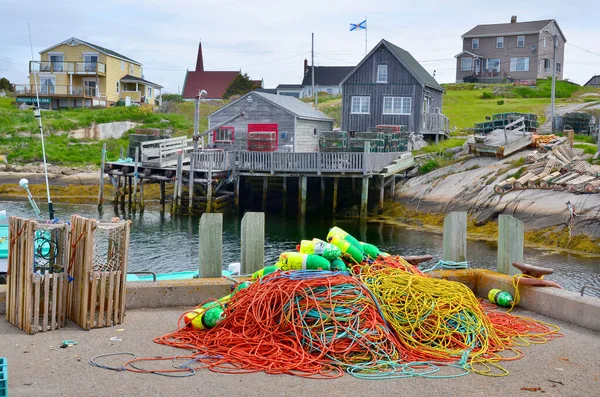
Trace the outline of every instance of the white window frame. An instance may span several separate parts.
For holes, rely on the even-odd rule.
[[[120,93],[120,81],[117,81],[116,84],[116,92],[119,93]]]
[[[387,83],[388,81],[388,65],[386,64],[378,64],[377,67],[377,75],[376,82],[379,83]],[[380,79],[383,75],[384,79]]]
[[[503,49],[504,47],[504,37],[502,36],[498,37],[496,37],[496,48],[499,49]]]
[[[129,73],[130,75],[134,75],[134,66],[135,65],[131,64],[129,66]]]
[[[47,95],[52,95],[56,93],[56,77],[55,75],[47,74],[40,74],[39,77],[39,88],[40,94]],[[52,87],[51,93],[50,90],[46,90],[46,92],[44,92],[44,87],[43,80],[47,80],[51,81],[51,85],[46,86],[48,87]]]
[[[472,49],[479,49],[479,38],[473,38],[472,41]]]
[[[370,96],[352,96],[351,99],[351,114],[370,114]],[[365,105],[366,103],[366,111],[365,111],[363,106]]]
[[[125,70],[125,61],[121,60],[120,63],[121,61],[120,68],[121,66],[121,70]]]
[[[232,126],[222,126],[215,130],[213,140],[214,138],[214,142],[231,143],[233,143],[235,138],[235,128]]]
[[[561,72],[562,68],[562,66],[560,62],[556,62],[556,72]]]
[[[473,58],[471,57],[461,57],[460,60],[460,71],[464,72],[467,71],[472,71],[473,69]],[[463,67],[463,61],[465,60],[469,60],[469,65],[467,69],[464,65]]]
[[[546,42],[546,37],[543,37],[543,46],[545,49],[547,45]]]
[[[517,38],[517,48],[524,48],[525,46],[525,36],[523,35],[518,35]],[[522,37],[522,42],[521,42],[520,38],[521,39]],[[519,45],[520,44],[522,45]]]
[[[494,71],[499,73],[500,71],[501,59],[499,58],[488,58],[486,61],[486,66],[485,71],[488,72]],[[492,69],[490,69],[490,60],[493,60],[491,59],[499,61],[497,63],[497,71],[496,68]]]
[[[412,115],[412,97],[401,97],[383,96],[383,104],[382,115]],[[385,109],[387,104],[388,110]],[[408,109],[408,112],[405,111]]]
[[[551,73],[551,59],[547,58],[543,58],[543,71],[546,73]]]
[[[148,86],[147,87],[147,95],[148,97],[152,97],[152,87]]]
[[[53,66],[52,69],[53,72],[65,72],[66,70],[65,71],[64,53],[62,52],[48,52],[48,59],[49,63]],[[62,57],[62,61],[56,61],[55,63],[60,65],[61,70],[55,70],[54,67],[52,59],[53,56],[60,56]]]
[[[511,57],[510,60],[510,72],[528,72],[530,69],[530,62],[529,57]],[[524,59],[526,60],[525,64],[525,68],[522,70],[517,69],[517,62],[519,62],[519,60],[523,60]]]

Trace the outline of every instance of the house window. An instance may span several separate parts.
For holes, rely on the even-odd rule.
[[[313,136],[317,136],[318,134],[318,130],[317,128],[313,128]]]
[[[122,59],[120,64],[121,70],[125,70],[125,63]]]
[[[558,62],[556,64],[556,72],[561,72],[561,64],[562,63]]]
[[[331,88],[327,88],[326,90],[328,95],[333,95],[333,89]]]
[[[83,67],[83,71],[88,72],[95,72],[97,71],[98,61],[98,54],[87,54],[83,54],[84,63]]]
[[[215,142],[219,142],[232,143],[234,140],[234,127],[230,126],[224,126],[219,128],[213,132],[213,141]]]
[[[512,57],[514,58],[510,58],[510,70],[511,72],[522,71],[529,71],[529,57]]]
[[[351,105],[351,114],[370,114],[370,96],[352,96]]]
[[[377,83],[387,83],[387,79],[388,69],[386,64],[379,64],[377,70]]]
[[[545,73],[549,73],[551,72],[550,67],[551,66],[550,59],[546,58],[544,58],[544,65],[543,63],[544,71]]]
[[[462,57],[461,59],[460,66],[460,70],[463,71],[471,71],[472,69],[472,58],[470,57]]]
[[[129,70],[129,74],[132,75],[134,74],[134,65],[132,64],[130,64]]]
[[[523,48],[525,44],[525,36],[517,36],[517,47],[519,48]]]
[[[383,114],[392,115],[411,115],[412,97],[384,97],[383,106]]]
[[[147,95],[148,97],[152,97],[152,87],[147,87]]]
[[[543,40],[543,47],[546,48],[546,37],[544,37]]]
[[[51,64],[52,69],[51,70],[55,72],[63,72],[64,70],[64,55],[62,54],[50,54],[49,57]]]
[[[500,49],[503,48],[504,48],[504,37],[497,37],[496,44],[496,48]]]
[[[479,49],[479,38],[473,38],[472,41],[472,49]]]
[[[486,71],[489,72],[500,72],[500,58],[488,58],[486,62]]]
[[[51,94],[55,94],[55,76],[40,76],[40,93],[43,94],[47,95]]]
[[[118,80],[116,83],[116,92],[119,93],[120,91],[120,83]]]

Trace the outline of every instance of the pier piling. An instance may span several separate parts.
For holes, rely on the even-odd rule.
[[[360,210],[360,218],[362,219],[366,219],[367,213],[368,197],[369,181],[369,177],[367,176],[363,176],[362,179],[361,199]]]
[[[241,268],[242,274],[251,274],[264,267],[265,222],[265,214],[257,212],[248,212],[244,214],[241,223]]]
[[[307,178],[306,176],[303,176],[299,177],[299,188],[300,210],[300,216],[301,218],[305,218],[306,214],[306,210],[307,190]]]
[[[458,212],[451,212],[444,218],[443,237],[443,260],[458,262],[466,261],[467,245],[467,213],[463,211]]]
[[[524,223],[521,221],[509,215],[499,215],[498,220],[498,255],[497,272],[510,275],[520,274],[520,271],[512,266],[513,262],[523,262],[524,235]]]
[[[106,146],[106,142],[104,142],[102,148],[101,164],[100,175],[99,187],[98,204],[98,210],[101,210],[103,206],[104,200],[104,174]]]
[[[333,184],[333,203],[332,214],[335,215],[337,207],[338,195],[338,189],[339,181],[339,177],[334,177]]]
[[[204,278],[220,278],[222,273],[222,237],[223,215],[220,213],[204,213],[201,218],[199,224],[199,277]]]

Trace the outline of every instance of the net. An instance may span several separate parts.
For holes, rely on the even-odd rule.
[[[123,262],[125,246],[125,222],[111,223],[101,223],[99,222],[94,233],[93,252],[93,272],[101,272],[123,270]]]

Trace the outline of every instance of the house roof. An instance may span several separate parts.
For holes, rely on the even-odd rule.
[[[296,89],[300,90],[303,89],[304,86],[301,84],[279,84],[276,88],[276,90],[285,89]]]
[[[222,98],[229,86],[239,73],[238,71],[187,71],[182,94],[183,98],[195,98],[200,90],[205,90],[207,93],[207,98],[218,99]]]
[[[277,94],[277,89],[273,88],[274,89],[263,88],[259,88],[254,91],[256,92],[262,92],[272,94]]]
[[[66,44],[76,45],[77,44],[82,44],[99,51],[107,55],[130,62],[141,66],[141,63],[123,55],[111,50],[73,37],[48,48],[40,52],[40,54],[48,51],[61,45]]]
[[[537,34],[552,22],[557,22],[553,19],[548,19],[546,20],[530,21],[513,23],[487,24],[478,25],[473,28],[460,37],[464,38],[510,35],[529,34]],[[557,23],[556,25],[565,42],[566,42],[566,38]]]
[[[595,75],[591,77],[589,81],[584,84],[584,86],[587,86],[593,82],[596,84],[600,84],[600,75]],[[595,82],[593,81],[597,79],[598,79],[598,83]]]
[[[158,88],[162,88],[164,87],[160,85],[149,81],[142,78],[130,75],[126,75],[120,79],[121,82],[132,83],[140,83]]]
[[[326,114],[318,110],[313,108],[308,104],[294,97],[282,95],[278,95],[257,91],[253,91],[246,94],[241,97],[209,115],[210,117],[236,103],[246,99],[249,96],[256,95],[268,102],[299,118],[304,119],[312,120],[333,121],[334,119]]]
[[[408,71],[424,86],[440,91],[445,91],[437,82],[421,65],[410,53],[384,39],[382,39],[361,61],[342,81],[340,85],[347,81],[350,76],[355,73],[362,64],[373,55],[374,52],[383,45],[387,48]]]
[[[341,82],[354,68],[353,66],[314,66],[314,81],[315,85],[324,86],[338,86]],[[307,86],[312,84],[312,66],[309,66],[303,78],[302,85]]]
[[[455,58],[457,58],[465,54],[469,55],[474,58],[478,58],[481,56],[472,52],[465,50],[459,53],[460,54],[455,55]]]

